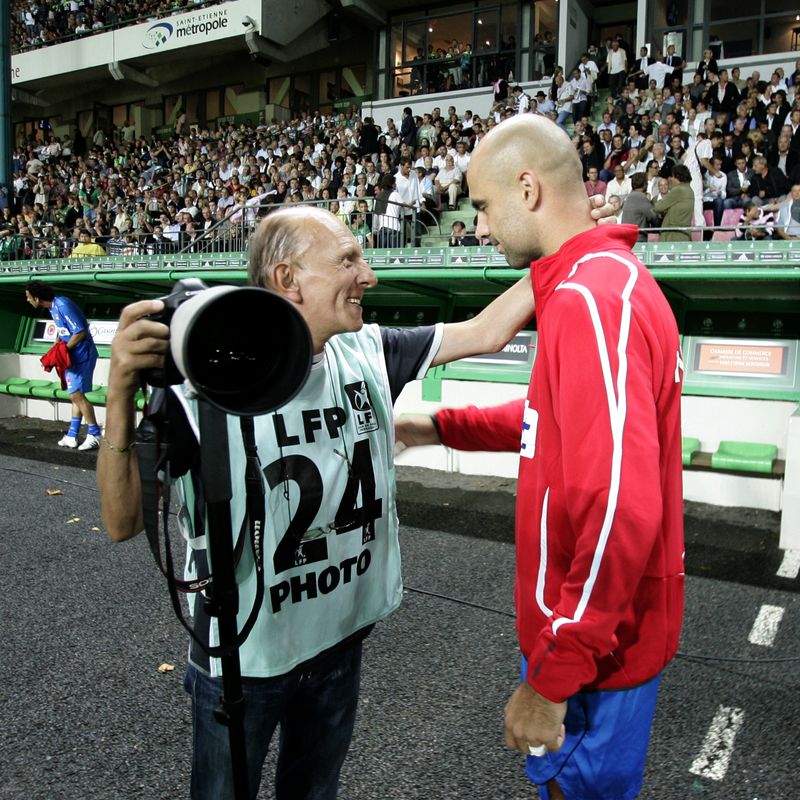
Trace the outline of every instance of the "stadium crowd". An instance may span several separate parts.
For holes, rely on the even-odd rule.
[[[726,210],[736,209],[736,238],[798,238],[800,227],[800,60],[791,76],[778,69],[765,83],[757,72],[743,80],[739,74],[701,64],[691,80],[668,93],[662,85],[675,71],[660,54],[652,64],[634,63],[615,84],[593,125],[591,108],[603,70],[596,49],[582,55],[568,82],[556,67],[550,95],[541,91],[531,98],[520,86],[495,85],[495,104],[486,119],[451,106],[443,114],[438,106],[419,116],[406,106],[400,120],[387,119],[383,128],[352,110],[335,114],[302,113],[288,123],[231,126],[215,131],[193,128],[179,118],[171,138],[137,137],[133,125],[97,132],[89,142],[81,136],[20,142],[13,155],[14,189],[11,198],[0,193],[0,256],[7,259],[78,255],[121,255],[242,250],[255,223],[278,203],[315,203],[343,218],[366,248],[415,244],[426,231],[439,229],[440,210],[456,208],[468,191],[470,153],[489,129],[516,113],[546,114],[564,128],[567,109],[574,118],[569,131],[583,168],[588,195],[601,194],[619,209],[612,221],[633,222],[642,230],[662,228],[661,241],[689,241],[691,225],[703,226],[705,209],[718,227]],[[450,236],[450,244],[474,243],[465,226],[461,236]],[[604,67],[623,46],[612,42]]]
[[[536,98],[495,98],[500,113],[512,113],[520,102],[535,112],[550,114],[564,129],[570,121],[574,140],[582,161],[587,192],[618,198],[619,221],[638,224],[640,228],[671,228],[660,239],[683,241],[692,238],[687,228],[707,226],[704,211],[710,211],[714,228],[721,226],[725,210],[740,209],[733,234],[738,238],[798,238],[800,227],[800,173],[800,59],[789,76],[779,67],[765,80],[757,70],[744,79],[738,66],[729,70],[718,65],[714,50],[709,47],[693,73],[684,72],[686,64],[670,45],[665,53],[653,54],[644,46],[633,60],[630,46],[618,37],[584,53],[569,75],[556,66],[549,93],[539,92]],[[609,87],[597,126],[589,123],[600,85]],[[681,183],[688,187],[666,198]],[[676,164],[687,167],[688,175],[681,168],[673,175]]]
[[[454,208],[465,191],[471,151],[495,119],[482,120],[468,112],[459,118],[451,106],[444,117],[438,107],[418,118],[406,107],[401,121],[387,120],[385,130],[351,112],[334,115],[304,114],[285,124],[231,126],[214,132],[178,125],[171,139],[136,138],[129,124],[106,135],[101,131],[90,141],[49,136],[48,141],[22,142],[13,155],[14,190],[10,198],[0,194],[0,251],[5,259],[57,256],[242,250],[256,221],[277,204],[305,202],[324,205],[348,223],[365,246],[400,246],[433,225],[441,208]]]
[[[11,46],[12,52],[49,45],[69,38],[86,36],[90,34],[123,26],[135,21],[159,18],[186,11],[204,5],[217,4],[226,0],[12,0],[10,9],[11,19]]]

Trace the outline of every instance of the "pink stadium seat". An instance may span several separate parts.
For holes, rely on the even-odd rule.
[[[721,222],[721,226],[726,227],[733,227],[738,223],[741,213],[741,209],[725,209]],[[729,241],[735,238],[735,231],[718,231],[714,233],[713,241]]]
[[[738,224],[742,212],[741,209],[734,208],[732,209],[727,209],[724,211],[721,223],[724,226],[734,226]]]

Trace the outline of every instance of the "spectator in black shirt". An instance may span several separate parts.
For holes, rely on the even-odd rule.
[[[712,112],[723,112],[730,117],[736,111],[740,96],[736,87],[728,78],[728,71],[724,68],[719,71],[719,82],[711,87],[708,93],[708,97]]]
[[[776,104],[776,111],[779,121],[782,123],[791,112],[792,109],[790,104],[787,99],[787,94],[783,89],[779,89],[773,92],[772,97]]]
[[[631,102],[627,102],[624,108],[623,113],[617,121],[617,129],[627,133],[631,125],[638,124],[639,121],[638,116],[635,111],[635,105]]]
[[[403,116],[401,125],[400,136],[401,142],[411,147],[416,147],[417,128],[414,122],[413,113],[410,107],[403,108]]]
[[[798,152],[791,149],[792,137],[787,133],[781,133],[775,146],[770,149],[767,156],[767,160],[770,167],[777,169],[784,173],[787,177],[792,174],[794,168],[800,160]]]
[[[798,92],[795,98],[795,108],[791,111],[787,125],[791,138],[790,149],[800,154],[800,107],[798,107],[798,97],[800,97],[800,87],[798,87]]]
[[[462,221],[456,221],[452,224],[451,231],[451,235],[448,243],[450,247],[463,246],[478,246],[478,241],[474,235],[467,233],[466,224]]]
[[[759,155],[755,152],[752,141],[746,138],[741,140],[740,145],[740,153],[745,158],[748,169],[753,169],[755,156]]]
[[[583,177],[584,181],[588,180],[588,172],[591,167],[597,168],[598,172],[602,169],[604,160],[592,139],[588,137],[584,137],[581,146],[580,156],[583,167]]]
[[[718,76],[719,70],[717,62],[710,49],[705,49],[702,61],[697,62],[696,73],[700,75],[703,83],[708,83],[712,81],[714,76]]]
[[[766,158],[759,156],[754,159],[753,166],[754,175],[750,187],[752,200],[757,206],[781,200],[789,191],[789,184],[786,176],[779,169],[769,166]]]
[[[722,147],[719,150],[719,154],[722,161],[722,169],[726,174],[735,168],[735,160],[741,149],[737,146],[732,133],[729,132],[724,135]]]
[[[683,81],[683,70],[685,63],[681,56],[676,54],[674,45],[669,45],[667,48],[667,52],[664,58],[664,63],[668,66],[673,67],[672,80],[677,81],[678,85],[682,85]]]
[[[667,155],[677,163],[680,163],[685,152],[681,136],[675,135],[670,138],[670,149]]]

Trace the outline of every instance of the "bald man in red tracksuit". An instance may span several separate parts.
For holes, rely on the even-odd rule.
[[[660,672],[676,652],[682,619],[684,584],[680,398],[683,366],[675,317],[653,278],[630,251],[638,236],[634,226],[601,226],[569,239],[555,254],[536,261],[532,267],[539,347],[526,399],[487,409],[440,410],[434,418],[442,443],[463,450],[520,450],[516,517],[516,598],[518,636],[524,660],[523,676],[534,690],[552,702],[567,701],[566,738],[559,751],[527,759],[528,773],[548,798],[546,783],[555,779],[567,798],[630,799],[639,793]]]

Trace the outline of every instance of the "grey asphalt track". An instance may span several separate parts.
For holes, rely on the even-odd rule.
[[[188,700],[181,687],[187,638],[172,614],[166,589],[143,538],[114,546],[102,531],[94,480],[95,454],[61,453],[55,448],[55,426],[0,420],[2,643],[0,654],[0,706],[4,712],[0,748],[0,798],[8,800],[97,800],[187,797],[190,724]],[[401,469],[399,485],[406,596],[401,609],[377,627],[366,643],[362,694],[355,738],[341,779],[341,800],[524,800],[537,794],[522,775],[522,758],[502,747],[502,707],[517,681],[518,660],[512,615],[513,546],[511,541],[513,484],[507,481],[446,476],[421,470]],[[798,760],[798,662],[734,663],[678,659],[665,671],[642,798],[664,800],[702,797],[717,800],[789,800],[800,797],[795,777]],[[797,580],[778,578],[777,515],[687,506],[687,612],[681,649],[695,654],[752,659],[800,657],[800,607]],[[690,772],[720,706],[742,712],[725,777],[715,780]],[[773,648],[750,645],[746,637],[761,604],[786,608]],[[159,673],[162,662],[175,665],[173,672]],[[274,797],[267,784],[259,797]]]

